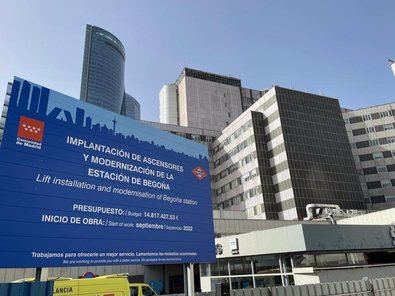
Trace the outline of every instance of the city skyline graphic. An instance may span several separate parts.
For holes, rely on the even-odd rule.
[[[12,88],[9,106],[9,111],[18,113],[28,115],[36,119],[57,121],[71,128],[78,128],[102,137],[114,137],[118,143],[123,143],[151,151],[154,149],[160,149],[163,153],[167,152],[174,153],[176,158],[181,156],[201,160],[208,160],[207,152],[203,151],[194,151],[190,154],[187,154],[179,148],[177,150],[177,141],[190,142],[185,139],[140,123],[125,117],[72,98],[70,96],[71,104],[64,102],[59,103],[59,99],[66,100],[62,97],[68,97],[42,86],[38,86],[28,81],[17,78],[15,78]],[[155,139],[160,138],[162,133],[166,133],[166,137],[171,137],[175,140],[170,142],[170,148],[156,143]],[[136,136],[139,126],[152,132],[155,129],[155,134],[151,136],[145,131],[145,137],[141,137],[142,133]],[[129,129],[125,128],[125,124],[128,120],[131,123]],[[97,109],[102,113],[97,116],[89,113],[96,113]],[[84,106],[86,108],[75,106],[76,103]],[[71,112],[72,108],[75,108],[75,112]],[[199,145],[194,142],[190,141],[194,145]],[[88,108],[96,109],[92,111]]]

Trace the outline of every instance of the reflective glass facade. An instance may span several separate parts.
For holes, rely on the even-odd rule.
[[[124,94],[125,58],[125,51],[123,46],[119,39],[109,32],[96,26],[87,25],[86,30],[85,45],[82,76],[80,99],[114,112],[120,113]]]
[[[312,94],[276,87],[277,102],[279,107],[279,115],[281,119],[281,126],[285,144],[277,146],[278,151],[286,151],[290,175],[292,182],[279,182],[278,191],[293,187],[294,199],[281,201],[280,206],[283,211],[296,207],[299,217],[304,217],[306,205],[310,203],[330,203],[339,205],[343,209],[366,209],[353,157],[349,144],[338,100]],[[282,171],[282,167],[276,166],[277,172]]]
[[[310,267],[315,270],[322,270],[328,268],[349,268],[373,265],[378,263],[377,257],[383,257],[381,263],[390,264],[394,259],[389,257],[387,253],[377,253],[373,252],[369,253],[357,252],[341,252],[337,253],[308,253],[286,254],[259,255],[222,259],[218,259],[214,264],[200,264],[200,276],[210,280],[211,291],[215,290],[218,283],[229,285],[230,290],[238,289],[294,285],[294,276],[300,276],[298,268]]]
[[[121,113],[121,115],[123,115],[136,120],[140,120],[140,105],[138,101],[132,96],[126,93],[125,92],[122,104]]]
[[[237,289],[253,288],[286,285],[293,284],[293,278],[291,266],[290,256],[268,255],[261,255],[259,256],[243,257],[227,259],[218,259],[216,263],[212,264],[201,264],[200,269],[201,277],[210,277],[211,291],[214,291],[218,283],[229,285],[232,290]]]

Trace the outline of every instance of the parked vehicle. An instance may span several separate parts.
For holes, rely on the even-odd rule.
[[[129,283],[126,275],[107,275],[91,278],[77,279],[65,278],[61,277],[57,278],[51,278],[48,280],[54,280],[54,288],[53,295],[56,296],[155,296],[156,294],[150,286],[144,283]],[[32,282],[34,278],[28,278],[15,281],[15,283]]]

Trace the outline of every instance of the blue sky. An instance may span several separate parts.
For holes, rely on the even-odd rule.
[[[182,68],[186,66],[240,78],[244,87],[263,89],[275,84],[300,90],[323,94],[339,98],[343,107],[355,108],[395,101],[395,80],[387,63],[387,58],[395,58],[395,1],[340,0],[322,1],[311,0],[209,1],[177,1],[165,0],[119,1],[115,0],[99,1],[22,1],[14,0],[1,2],[0,33],[0,100],[5,92],[6,83],[16,75],[74,97],[79,97],[85,29],[87,23],[103,27],[119,37],[126,49],[126,91],[139,99],[142,106],[142,119],[159,121],[158,94],[163,84],[175,81]]]

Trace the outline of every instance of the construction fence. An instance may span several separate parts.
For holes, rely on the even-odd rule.
[[[296,286],[280,286],[274,287],[254,288],[235,290],[231,290],[228,295],[231,296],[330,296],[368,296],[372,295],[379,296],[395,296],[395,277],[391,278],[370,279],[364,280],[352,281],[325,283],[312,284]],[[226,296],[215,291],[213,292],[195,293],[196,296]],[[185,294],[172,294],[175,296],[182,296]]]

